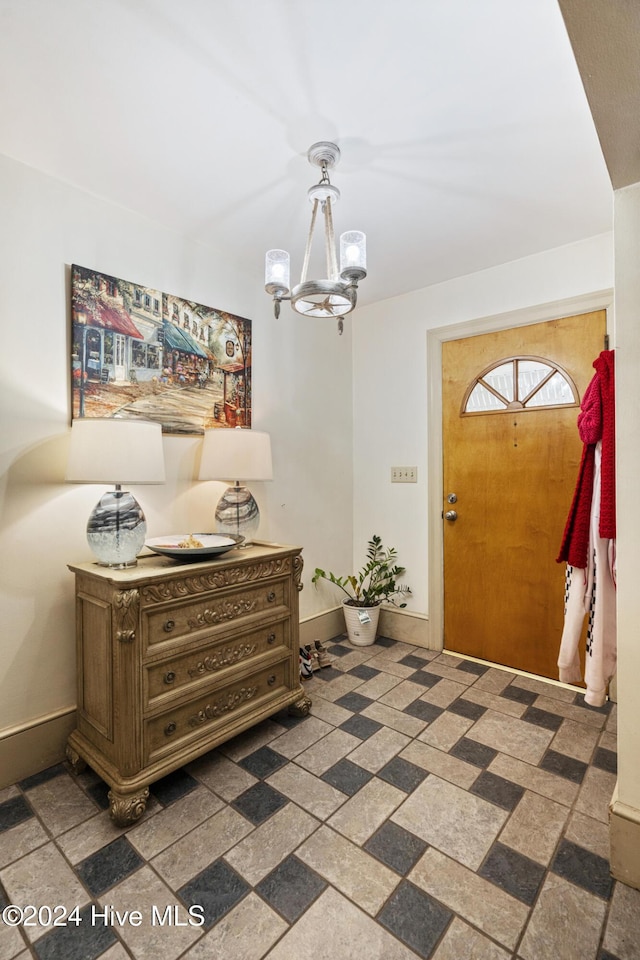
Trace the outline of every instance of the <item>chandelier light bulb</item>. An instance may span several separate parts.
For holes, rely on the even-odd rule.
[[[366,235],[360,231],[347,231],[340,236],[340,274],[343,279],[355,282],[366,277]]]
[[[286,251],[275,249],[267,252],[265,259],[265,288],[267,292],[277,297],[285,296],[289,293],[290,273],[290,260],[289,255]]]

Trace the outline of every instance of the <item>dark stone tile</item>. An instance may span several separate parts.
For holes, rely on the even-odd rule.
[[[0,882],[0,910],[4,908],[9,905],[9,900],[5,890],[2,884]]]
[[[204,916],[204,929],[208,929],[245,897],[252,888],[227,863],[220,859],[211,864],[178,891],[181,898],[187,906],[201,905]]]
[[[369,718],[361,716],[360,714],[355,714],[347,720],[340,724],[340,728],[353,735],[365,740],[379,730],[383,725]]]
[[[396,889],[378,916],[378,920],[382,925],[423,958],[429,958],[437,943],[453,916],[449,910],[407,881],[402,881]]]
[[[88,787],[86,791],[88,795],[97,805],[101,809],[108,809],[110,805],[108,794],[111,787],[103,781],[97,782]]]
[[[364,664],[360,664],[348,671],[349,674],[354,676],[363,680],[368,680],[379,674],[380,671]]]
[[[487,800],[506,810],[513,810],[525,792],[524,788],[514,783],[485,770],[478,777],[470,788],[470,792]]]
[[[532,905],[534,901],[545,873],[545,867],[502,844],[495,842],[478,873],[485,878],[528,905]]]
[[[264,781],[255,784],[236,798],[231,805],[246,818],[255,825],[260,824],[288,802],[289,800]]]
[[[462,737],[449,752],[453,756],[479,767],[484,768],[488,766],[497,755],[497,751],[489,747],[467,738]]]
[[[410,832],[388,820],[379,829],[365,844],[364,849],[393,870],[405,876],[414,865],[427,848],[428,844]]]
[[[432,688],[442,679],[441,677],[429,672],[425,669],[418,669],[406,679],[423,686],[426,688]]]
[[[375,641],[374,646],[379,646],[385,648],[390,648],[396,645],[397,641],[388,637],[378,636]]]
[[[529,705],[533,703],[537,697],[537,694],[533,692],[517,686],[509,685],[501,692],[500,696],[513,701]]]
[[[345,656],[354,651],[351,648],[340,643],[336,643],[329,648],[328,651],[332,656],[341,657]]]
[[[575,783],[581,783],[588,768],[588,764],[573,758],[564,755],[553,750],[548,749],[539,765],[542,769],[558,775]]]
[[[607,700],[601,707],[596,707],[591,705],[586,702],[584,693],[578,693],[575,697],[573,703],[578,706],[590,711],[608,715],[611,711],[613,705],[611,701]]]
[[[18,785],[25,791],[48,781],[55,777],[67,772],[65,765],[61,763],[50,767],[23,780],[19,781]]]
[[[450,712],[469,719],[477,720],[486,712],[486,708],[469,700],[459,698],[446,709]]]
[[[489,668],[488,666],[471,661],[466,660],[459,664],[457,669],[462,671],[480,676],[487,672]]]
[[[427,771],[408,761],[401,757],[396,756],[389,761],[377,774],[379,778],[391,784],[408,793],[412,792],[427,776]]]
[[[0,832],[7,830],[28,819],[35,816],[30,806],[22,795],[18,795],[7,800],[0,804]]]
[[[399,663],[403,665],[408,666],[416,670],[422,669],[429,661],[418,656],[411,654],[401,659]]]
[[[75,869],[80,878],[93,897],[98,897],[117,883],[144,865],[144,861],[137,853],[124,835],[117,839],[79,863]]]
[[[609,861],[563,838],[560,844],[550,867],[551,871],[561,876],[588,891],[604,899],[610,899],[613,887],[613,879],[610,874]]]
[[[599,748],[598,747],[592,760],[592,765],[600,769],[613,773],[617,773],[617,756],[616,752],[603,748]]]
[[[239,761],[239,765],[258,779],[265,779],[278,769],[287,763],[288,759],[267,746],[263,746]]]
[[[356,692],[351,692],[341,697],[335,702],[339,705],[353,712],[359,712],[371,705],[374,701],[371,699],[361,695]]]
[[[443,713],[443,709],[435,705],[419,699],[417,699],[408,705],[403,712],[430,723]]]
[[[346,759],[342,759],[335,764],[324,773],[320,778],[349,796],[352,796],[360,790],[373,776],[370,772]]]
[[[299,717],[289,713],[289,709],[285,709],[270,717],[271,720],[288,729],[290,729],[307,720],[308,716]]]
[[[200,785],[198,781],[189,774],[184,769],[179,769],[159,780],[150,786],[150,792],[159,802],[165,806],[170,805],[190,792]]]
[[[314,671],[313,677],[328,682],[344,675],[344,672],[337,669],[331,666],[320,669],[320,670]]]
[[[537,708],[533,706],[529,706],[521,718],[523,720],[540,727],[557,732],[563,721],[563,717],[548,711]]]
[[[291,855],[284,860],[266,877],[255,888],[256,892],[291,923],[294,923],[327,886],[325,881],[296,857]]]
[[[618,960],[620,959],[616,956],[603,949],[602,949],[598,955],[597,960]]]
[[[105,952],[117,939],[110,925],[100,922],[92,922],[92,905],[90,903],[79,912],[78,924],[68,922],[67,926],[54,928],[35,943],[32,948],[39,960],[94,960]]]

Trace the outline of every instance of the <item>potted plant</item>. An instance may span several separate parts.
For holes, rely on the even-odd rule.
[[[337,576],[320,568],[316,568],[311,582],[316,584],[318,580],[323,579],[339,587],[346,596],[343,603],[347,632],[350,642],[355,645],[369,645],[373,643],[376,635],[381,603],[386,602],[402,608],[406,606],[406,602],[398,602],[397,598],[410,594],[410,588],[397,582],[406,573],[405,568],[397,565],[397,552],[395,548],[385,548],[380,537],[374,534],[367,545],[366,562],[358,573],[345,576]]]

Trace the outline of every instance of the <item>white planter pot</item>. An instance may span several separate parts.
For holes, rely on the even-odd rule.
[[[360,646],[366,646],[374,643],[377,631],[380,610],[380,606],[368,607],[361,607],[351,606],[345,601],[343,607],[348,638],[353,645]]]

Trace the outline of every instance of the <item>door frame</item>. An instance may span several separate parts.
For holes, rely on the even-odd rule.
[[[606,328],[609,335],[613,330],[613,289],[605,289],[576,297],[547,303],[431,329],[427,330],[427,420],[428,522],[428,582],[427,586],[429,630],[428,648],[440,651],[444,649],[444,544],[442,515],[444,494],[443,485],[442,379],[442,342],[514,328],[604,309],[607,313]]]

